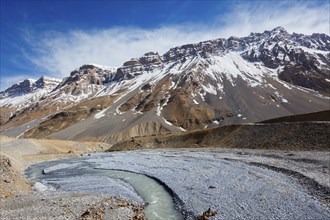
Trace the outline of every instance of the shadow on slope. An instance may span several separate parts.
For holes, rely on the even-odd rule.
[[[330,121],[330,110],[324,110],[326,111],[315,112],[304,114],[302,114],[290,116],[281,117],[263,121],[260,123],[273,123],[290,122],[294,122],[313,121]],[[329,106],[330,108],[330,104],[329,102]]]
[[[131,138],[131,140],[117,143],[107,151],[144,149],[165,148],[183,148],[206,147],[244,148],[253,149],[300,150],[330,150],[330,142],[329,133],[330,135],[329,110],[323,112],[319,112],[301,115],[290,116],[282,118],[273,119],[266,122],[236,125],[231,125],[208,129],[188,132],[181,134],[171,134],[143,137],[139,137]]]

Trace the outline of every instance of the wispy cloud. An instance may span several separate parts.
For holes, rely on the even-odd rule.
[[[330,3],[326,1],[322,2],[318,1],[276,1],[272,2],[266,1],[258,1],[253,4],[247,3],[240,4],[223,16],[217,18],[225,24],[221,31],[224,33],[229,33],[233,35],[240,36],[246,35],[252,32],[261,32],[265,30],[269,30],[275,27],[280,26],[284,27],[288,32],[292,32],[308,34],[317,33],[324,33],[329,34],[330,29],[329,22],[330,22],[329,7]]]
[[[282,26],[290,32],[294,32],[307,34],[316,33],[329,33],[329,3],[318,5],[313,2],[305,2],[301,1],[297,2],[259,2],[240,4],[232,7],[230,11],[215,18],[213,24],[198,25],[188,24],[173,26],[165,26],[154,29],[144,29],[133,27],[121,27],[98,30],[75,30],[65,33],[50,32],[44,33],[41,37],[30,33],[26,33],[26,39],[31,45],[33,49],[33,53],[25,54],[27,58],[42,70],[57,77],[61,77],[68,76],[70,71],[85,63],[95,63],[99,64],[119,67],[124,62],[133,57],[138,57],[149,51],[155,51],[161,54],[165,52],[172,47],[184,44],[197,42],[210,39],[222,37],[237,36],[245,36],[252,32],[261,32],[265,30],[270,30],[278,26]]]
[[[63,77],[75,68],[85,63],[95,63],[120,67],[123,62],[131,58],[140,56],[149,51],[155,51],[161,54],[165,52],[170,48],[175,46],[209,39],[217,35],[207,31],[203,32],[196,28],[191,28],[187,31],[184,27],[176,26],[178,27],[163,27],[156,29],[148,30],[136,28],[114,28],[106,30],[80,31],[72,31],[68,33],[53,33],[53,35],[47,34],[48,36],[36,42],[30,39],[28,40],[34,43],[35,49],[37,56],[27,56],[32,62],[50,72],[62,74]]]

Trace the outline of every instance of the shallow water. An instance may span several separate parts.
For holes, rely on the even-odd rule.
[[[84,157],[59,161],[52,161],[36,165],[32,168],[40,171],[32,172],[37,181],[45,181],[58,190],[79,192],[96,193],[106,195],[119,196],[137,202],[142,203],[143,192],[138,191],[138,187],[132,187],[133,183],[127,184],[131,177],[123,176],[108,177],[108,172],[115,170],[124,170],[128,172],[144,174],[162,182],[167,185],[168,192],[175,194],[176,203],[184,215],[184,219],[194,219],[210,208],[218,212],[212,219],[267,219],[271,220],[286,219],[307,219],[311,220],[320,219],[330,219],[330,210],[309,194],[305,186],[286,174],[240,161],[243,155],[230,153],[220,153],[201,150],[184,150],[137,151],[104,153],[94,154],[88,157]],[[149,185],[143,180],[137,183],[138,186],[145,186],[143,190],[148,196],[152,194]],[[169,214],[160,214],[165,217],[158,218],[155,214],[151,219],[169,219],[171,214],[176,211],[172,198],[171,201],[173,205]],[[258,162],[269,161],[269,157],[251,157]],[[153,204],[157,197],[150,196],[150,200],[144,198],[145,201]],[[250,155],[246,155],[246,159],[250,160]],[[46,175],[40,174],[43,169]],[[162,202],[159,209],[163,209]],[[153,209],[158,212],[159,207]],[[97,169],[105,169],[105,171]]]
[[[144,200],[147,205],[145,212],[149,220],[158,219],[178,220],[183,219],[181,214],[175,207],[172,196],[169,193],[163,186],[153,179],[144,175],[125,171],[112,170],[100,169],[96,169],[96,174],[111,177],[109,178],[121,179],[127,182],[134,187],[137,192]]]
[[[145,175],[131,172],[108,169],[97,169],[90,163],[81,163],[76,160],[62,160],[58,161],[53,161],[32,165],[25,172],[28,178],[29,178],[47,185],[52,186],[49,188],[56,188],[65,191],[77,191],[101,193],[105,190],[101,189],[106,187],[106,182],[101,179],[103,178],[107,178],[124,181],[133,187],[136,193],[141,197],[142,197],[146,205],[145,210],[147,218],[151,220],[165,219],[172,220],[170,219],[177,220],[184,219],[182,215],[176,207],[173,198],[166,188],[155,180]],[[101,186],[95,184],[91,187],[94,182],[89,182],[91,176],[96,177],[92,179],[97,182]],[[68,179],[70,183],[68,186]]]

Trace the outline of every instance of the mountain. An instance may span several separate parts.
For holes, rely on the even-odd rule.
[[[221,38],[172,48],[163,55],[150,51],[139,58],[134,58],[124,63],[122,67],[116,68],[105,67],[92,64],[84,65],[70,73],[70,76],[64,79],[49,93],[41,98],[35,103],[18,110],[2,128],[2,134],[19,136],[23,134],[27,137],[41,137],[83,140],[99,140],[111,143],[137,136],[208,128],[227,124],[250,123],[288,115],[305,113],[330,109],[330,36],[323,34],[304,35],[295,33],[290,34],[283,28],[279,27],[262,33],[253,33],[243,38],[231,37],[227,39]]]
[[[96,95],[100,91],[105,88],[105,86],[110,80],[111,74],[115,72],[116,68],[101,66],[94,64],[86,64],[71,72],[69,77],[62,80],[57,86],[54,90],[47,98],[51,101],[76,102],[78,102],[84,99],[92,97]]]
[[[37,102],[43,97],[54,89],[58,85],[61,80],[44,76],[43,76],[37,80],[27,79],[17,83],[13,85],[4,91],[0,93],[0,106],[1,110],[0,119],[1,124],[9,118],[13,116],[16,111],[23,109],[27,107],[33,103]]]
[[[49,92],[61,82],[61,80],[44,76],[41,77],[41,78],[36,81],[31,79],[27,79],[17,83],[13,85],[9,88],[2,92],[0,92],[0,105],[2,106],[6,106],[15,105],[19,108],[22,108],[24,104],[25,104],[30,101],[37,101],[38,98],[43,95],[47,92]],[[27,100],[30,99],[32,100]]]

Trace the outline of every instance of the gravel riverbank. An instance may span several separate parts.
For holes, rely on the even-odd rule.
[[[303,172],[319,182],[323,182],[324,190],[329,190],[325,180],[329,178],[329,165],[327,161],[329,153],[321,152],[315,163],[304,159],[309,158],[318,153],[292,153],[251,150],[244,151],[209,149],[185,149],[183,150],[115,152],[110,154],[101,154],[91,157],[86,161],[95,163],[98,167],[110,169],[122,169],[145,174],[157,178],[173,190],[184,205],[183,209],[191,216],[196,217],[210,208],[216,210],[218,214],[213,219],[317,219],[329,219],[330,215],[327,199],[329,191],[325,191],[322,198],[313,197],[313,189],[301,182],[297,178],[290,176],[285,173],[247,163],[252,161],[264,164],[269,164]]]
[[[140,204],[129,202],[120,198],[91,194],[55,192],[46,192],[44,193],[34,193],[27,195],[21,196],[3,201],[0,204],[0,213],[1,219],[70,219],[107,219],[111,220],[126,219],[144,219],[143,208]]]
[[[94,191],[90,193],[87,190],[79,192],[72,192],[54,191],[53,187],[48,188],[40,182],[35,183],[25,178],[22,173],[28,165],[42,161],[75,157],[92,152],[103,150],[111,146],[103,143],[81,142],[50,140],[19,139],[0,136],[0,219],[73,219],[145,219],[142,200],[138,195],[139,202],[128,201],[120,198],[113,193],[111,195],[97,194]],[[122,181],[118,186],[122,188],[128,187],[129,192],[134,191],[131,186]],[[108,190],[113,192],[116,188],[110,188],[111,184],[107,184]],[[119,182],[108,179],[108,183],[112,183]],[[54,163],[54,161],[48,161],[48,163]],[[98,185],[94,184],[95,188]],[[79,182],[83,185],[85,183]]]
[[[63,191],[76,191],[75,190],[101,193],[100,187],[92,187],[88,183],[86,187],[78,182],[85,181],[89,174],[88,170],[95,168],[123,170],[144,174],[152,177],[168,187],[175,198],[178,206],[188,219],[195,219],[208,209],[214,210],[218,213],[209,219],[321,219],[330,219],[329,202],[329,183],[325,180],[329,179],[329,152],[300,152],[224,149],[177,149],[173,150],[159,150],[99,153],[84,157],[43,164],[46,172],[52,173],[52,181],[47,182],[56,186]],[[62,178],[56,178],[56,172],[73,176],[68,186],[68,179]],[[101,178],[97,179],[99,185],[108,184]],[[122,192],[108,190],[107,194]],[[134,200],[133,196],[127,199]]]

